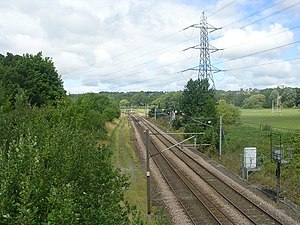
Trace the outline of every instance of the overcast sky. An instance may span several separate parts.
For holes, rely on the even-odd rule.
[[[211,64],[223,71],[213,75],[216,88],[226,90],[238,90],[242,88],[260,88],[275,87],[282,85],[300,88],[300,0],[236,0],[110,0],[0,0],[0,7],[1,18],[0,23],[0,54],[8,52],[21,55],[25,53],[35,54],[42,51],[44,56],[51,57],[64,82],[64,86],[68,93],[77,93],[107,91],[165,91],[182,90],[189,79],[197,79],[197,71],[188,71],[183,73],[179,72],[199,64],[199,50],[193,49],[181,51],[199,43],[199,30],[194,28],[184,29],[189,26],[200,22],[200,17],[204,10],[209,24],[220,29],[210,34],[210,45],[223,50],[211,54]]]

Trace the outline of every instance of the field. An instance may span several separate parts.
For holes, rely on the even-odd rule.
[[[279,129],[300,130],[300,110],[298,109],[282,109],[281,112],[276,112],[272,113],[271,109],[243,109],[241,110],[242,114],[242,123],[253,126],[257,127],[264,126],[270,126],[277,129]]]
[[[257,147],[257,152],[260,163],[260,171],[252,174],[248,181],[263,189],[275,191],[276,185],[276,179],[275,174],[276,168],[276,164],[270,160],[270,131],[282,135],[283,146],[287,146],[293,148],[293,159],[287,164],[282,165],[281,172],[281,184],[282,196],[286,197],[299,205],[300,201],[299,195],[300,185],[299,181],[300,177],[300,169],[299,165],[300,159],[300,141],[299,137],[300,125],[300,109],[282,109],[280,114],[278,113],[272,113],[270,109],[262,109],[258,110],[242,109],[242,125],[229,127],[224,128],[225,138],[223,146],[223,154],[221,163],[226,167],[239,175],[240,170],[241,158],[244,147],[254,146]],[[275,145],[279,145],[279,136],[274,136],[273,142]]]

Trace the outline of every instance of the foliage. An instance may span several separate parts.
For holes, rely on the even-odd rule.
[[[0,83],[0,113],[8,111],[11,109],[11,104],[7,97],[6,97],[5,93],[5,89],[1,82]]]
[[[300,111],[297,109],[282,109],[281,111],[273,112],[273,114],[271,109],[261,109],[257,110],[245,109],[241,109],[242,115],[242,123],[253,126],[259,128],[263,126],[264,127],[268,126],[278,130],[295,130],[300,129],[300,119],[299,121]]]
[[[130,107],[130,102],[126,99],[122,99],[119,103],[120,108],[126,108]]]
[[[258,161],[260,164],[260,171],[250,176],[250,181],[262,188],[266,188],[275,190],[276,186],[275,170],[277,166],[272,161],[270,155],[270,133],[273,137],[272,142],[274,146],[279,146],[280,142],[280,137],[281,135],[282,146],[285,150],[285,156],[288,156],[288,147],[293,148],[293,158],[291,162],[282,166],[281,175],[283,195],[293,201],[299,204],[300,201],[299,196],[300,152],[300,147],[299,130],[291,130],[275,128],[269,125],[269,129],[262,129],[267,126],[250,126],[247,124],[236,126],[224,126],[225,140],[223,146],[223,150],[222,163],[228,168],[239,174],[241,160],[241,156],[245,147],[257,147],[258,155]],[[289,117],[295,118],[293,124],[300,124],[298,119],[300,113],[296,110],[289,109],[291,114],[284,115],[288,112],[283,112],[283,116],[273,117],[269,109],[268,116],[265,114],[268,110],[242,110],[242,120],[245,121],[245,117],[253,116],[252,120],[255,121],[268,122],[268,118],[276,120],[288,121]]]
[[[195,132],[199,133],[204,132],[204,135],[199,136],[198,140],[202,143],[215,145],[215,137],[214,130],[217,124],[216,99],[214,89],[209,89],[209,83],[207,79],[202,80],[198,79],[194,81],[191,78],[188,82],[183,92],[181,100],[181,107],[184,118],[183,118],[185,125],[185,132]]]
[[[247,96],[243,91],[216,91],[216,94],[219,101],[222,100],[226,101],[226,103],[231,104],[237,107],[241,107],[243,106],[243,102]]]
[[[260,90],[256,89],[242,89],[238,91],[224,91],[220,90],[216,91],[218,100],[225,100],[228,104],[232,104],[238,107],[249,108],[272,108],[272,100],[274,104],[279,97],[283,106],[288,108],[293,107],[299,105],[300,99],[300,94],[299,88],[283,87],[277,87],[275,88],[268,88]],[[253,101],[255,98],[250,100],[250,96],[260,94],[265,96],[265,100],[262,99],[262,101],[259,105],[255,105]]]
[[[23,90],[23,94],[27,94],[26,95],[30,104],[38,106],[52,104],[65,96],[65,91],[63,88],[63,83],[60,76],[58,74],[51,59],[49,57],[43,58],[41,52],[35,55],[26,54],[22,56],[7,53],[7,57],[0,54],[0,81],[5,89],[4,93],[6,97],[10,101],[12,106],[13,106],[16,100],[15,98],[21,88]]]
[[[169,111],[175,110],[179,111],[180,110],[180,106],[179,104],[181,100],[182,94],[183,93],[180,91],[176,92],[168,92],[162,95],[155,100],[150,104],[160,109],[164,109],[167,112],[171,112]]]
[[[141,223],[140,217],[135,208],[124,200],[124,192],[129,186],[129,179],[111,166],[110,157],[112,152],[110,148],[99,144],[98,136],[103,136],[105,122],[112,119],[106,114],[108,107],[111,115],[118,116],[119,111],[113,112],[114,105],[109,98],[99,95],[86,95],[74,102],[70,101],[58,102],[56,107],[45,107],[39,108],[19,107],[9,112],[0,114],[0,177],[1,181],[0,188],[0,224],[134,224]],[[89,120],[90,125],[100,120],[102,123],[90,128],[84,124]],[[90,118],[93,113],[97,115]]]
[[[248,98],[245,99],[244,102],[243,108],[248,108],[252,109],[253,108],[257,109],[262,108],[266,101],[266,97],[264,95],[260,94],[255,94],[253,95],[252,95]]]
[[[238,108],[233,105],[229,104],[226,103],[225,100],[221,100],[218,105],[217,108],[217,112],[218,116],[222,116],[222,123],[225,125],[236,125],[240,123],[241,121],[241,112]]]
[[[198,79],[194,81],[193,79],[189,80],[183,92],[182,100],[181,103],[181,107],[182,111],[186,118],[197,118],[201,117],[206,118],[216,118],[216,101],[214,93],[214,90],[209,88],[209,83],[207,79],[200,80]]]
[[[269,98],[270,100],[275,102],[279,96],[279,94],[278,90],[274,89],[275,90],[272,90],[269,96]]]
[[[295,104],[296,106],[300,106],[300,88],[296,88],[295,91],[296,89],[296,93]]]
[[[296,105],[295,101],[297,96],[297,93],[295,89],[291,88],[285,88],[282,93],[281,100],[284,106],[287,107],[292,107]]]

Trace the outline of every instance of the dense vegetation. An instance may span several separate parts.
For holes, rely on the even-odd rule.
[[[5,96],[6,101],[0,103],[0,107],[8,107],[9,103],[13,108],[18,96],[28,100],[29,105],[41,106],[53,104],[57,100],[62,99],[65,95],[65,91],[63,87],[62,81],[55,68],[53,63],[49,57],[43,58],[41,52],[36,55],[31,55],[27,54],[23,56],[15,55],[7,52],[7,56],[0,55],[0,99]]]
[[[105,124],[120,115],[118,105],[109,97],[97,94],[90,94],[82,95],[73,101],[65,97],[60,78],[56,73],[53,64],[47,59],[43,59],[41,55],[33,56],[13,56],[9,54],[2,61],[0,73],[2,85],[0,95],[1,100],[0,116],[0,224],[134,224],[141,223],[140,217],[135,208],[124,200],[124,192],[129,186],[129,179],[111,165],[112,150],[107,146],[103,144],[107,138]],[[13,59],[11,64],[3,63],[9,58]],[[39,89],[40,84],[44,91]]]
[[[62,81],[49,57],[43,58],[42,54],[20,56],[7,53],[6,57],[0,54],[0,220],[0,224],[141,224],[141,217],[135,208],[124,200],[124,192],[129,186],[129,178],[113,167],[111,157],[113,150],[103,143],[108,143],[106,124],[121,116],[119,107],[128,110],[135,107],[149,108],[149,115],[158,118],[177,129],[193,132],[205,132],[204,137],[197,139],[202,143],[206,143],[213,147],[209,151],[214,158],[218,144],[218,116],[223,115],[224,135],[224,149],[222,163],[238,173],[240,162],[240,155],[245,146],[258,146],[262,171],[250,178],[265,187],[274,187],[274,163],[271,162],[269,140],[270,134],[275,132],[283,137],[284,145],[294,148],[294,157],[292,162],[285,166],[283,184],[287,196],[296,202],[300,203],[299,195],[300,141],[298,131],[274,131],[271,124],[261,123],[260,127],[246,126],[242,122],[240,108],[260,109],[265,108],[297,107],[300,103],[300,88],[278,88],[261,90],[219,91],[210,89],[207,80],[190,80],[183,91],[173,92],[143,92],[90,94],[66,96]]]
[[[209,118],[216,116],[213,110],[216,110],[217,117],[222,115],[223,127],[223,151],[221,163],[236,173],[240,173],[243,151],[245,147],[257,146],[260,171],[250,176],[250,181],[263,188],[274,191],[276,184],[276,179],[275,175],[276,165],[271,159],[270,142],[270,135],[277,137],[273,140],[273,145],[280,145],[278,137],[282,136],[282,148],[287,151],[288,147],[293,149],[292,154],[293,158],[289,163],[282,166],[281,183],[282,195],[299,204],[300,200],[299,196],[300,162],[299,116],[300,96],[300,88],[280,87],[260,90],[256,89],[251,89],[236,91],[225,91],[215,90],[215,96],[211,95],[209,88],[205,89],[206,86],[196,81],[190,81],[187,85],[184,91],[172,92],[155,92],[123,93],[109,93],[113,96],[117,96],[121,108],[129,110],[139,105],[146,112],[145,108],[148,104],[149,110],[149,117],[156,118],[156,122],[170,130],[170,121],[172,121],[173,129],[183,131],[190,125],[186,122],[190,117],[195,122],[193,126],[198,126],[198,131],[203,131],[201,125],[202,122],[208,125],[212,125],[213,129],[205,129],[206,137],[201,140],[207,143],[213,143],[212,148],[205,148],[201,147],[200,150],[208,154],[218,160],[218,128],[219,122],[212,119],[212,123],[208,124]],[[211,105],[202,107],[208,103],[208,100],[215,100],[215,106],[211,101]],[[141,100],[142,104],[136,101],[138,95]],[[196,88],[200,89],[194,92]]]

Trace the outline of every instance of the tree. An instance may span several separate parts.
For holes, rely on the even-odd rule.
[[[151,105],[160,108],[158,109],[163,109],[167,111],[175,110],[179,111],[180,105],[179,105],[181,97],[182,97],[182,92],[178,91],[179,92],[168,92],[162,95],[155,100],[151,102]]]
[[[181,107],[182,111],[187,119],[190,118],[200,118],[198,117],[207,118],[216,118],[216,101],[214,93],[214,90],[209,88],[209,83],[207,79],[199,80],[199,79],[194,81],[190,79],[187,84],[183,92],[181,104]]]
[[[222,100],[218,103],[217,110],[218,116],[222,116],[222,121],[224,125],[236,125],[240,123],[241,121],[241,112],[238,108],[231,104],[226,103],[226,101]]]
[[[276,102],[276,101],[279,96],[279,92],[277,90],[273,90],[273,92],[272,90],[269,96],[269,99],[272,101]]]
[[[265,95],[261,94],[255,94],[251,96],[250,97],[245,99],[243,103],[243,108],[249,108],[249,109],[253,108],[258,109],[258,108],[262,108],[265,102],[266,102],[266,98]]]
[[[7,98],[5,94],[5,90],[4,87],[0,81],[0,113],[3,112],[9,111],[11,108],[11,104],[10,102]]]
[[[28,97],[29,101],[31,105],[41,106],[43,105],[52,104],[59,99],[65,97],[66,93],[63,87],[63,83],[61,78],[58,74],[51,59],[49,57],[43,58],[41,52],[35,55],[26,54],[22,56],[7,53],[7,57],[1,55],[0,60],[1,73],[0,78],[5,88],[5,94],[14,106],[15,96],[20,88],[25,92]]]
[[[105,129],[105,123],[102,124],[103,129],[96,129],[90,128],[89,132],[83,132],[80,122],[85,123],[85,119],[91,119],[89,112],[97,112],[96,108],[103,110],[90,122],[98,123],[99,119],[108,122],[103,118],[107,108],[111,108],[109,98],[101,95],[87,95],[80,101],[60,101],[57,107],[39,107],[16,108],[12,111],[0,115],[0,208],[0,224],[112,224],[143,224],[134,206],[127,203],[124,198],[125,191],[129,186],[129,178],[123,174],[111,164],[112,148],[99,144],[98,133]],[[21,88],[18,98],[19,103],[26,103],[26,97]],[[95,102],[105,104],[100,107]]]
[[[131,97],[131,101],[133,105],[138,106],[143,106],[147,104],[148,102],[148,98],[144,92],[138,92],[140,93],[136,93]]]
[[[120,108],[128,108],[130,106],[130,102],[126,99],[122,99],[119,103]]]
[[[184,118],[184,122],[186,123],[185,128],[185,132],[205,132],[205,135],[199,136],[198,141],[202,143],[215,145],[216,141],[214,133],[214,129],[216,129],[217,123],[216,101],[214,89],[209,89],[209,83],[207,79],[200,80],[198,79],[194,81],[190,79],[187,84],[182,94],[181,107]]]
[[[292,107],[296,105],[295,101],[297,96],[297,93],[295,89],[293,88],[287,88],[289,87],[285,88],[284,89],[282,93],[282,96],[281,101],[282,99],[282,104],[287,107]]]
[[[300,104],[300,88],[296,88],[295,91],[296,89],[296,99],[295,100],[296,106],[299,106]]]

